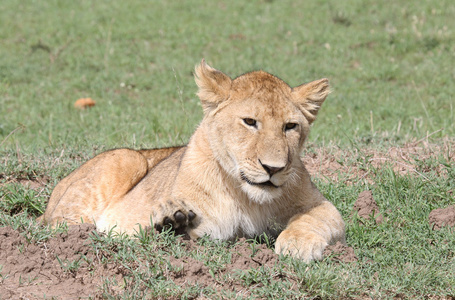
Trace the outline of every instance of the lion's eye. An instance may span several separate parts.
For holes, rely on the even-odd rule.
[[[295,123],[287,123],[285,126],[285,130],[289,130],[293,129],[297,127],[297,124]]]
[[[249,126],[256,126],[256,120],[249,118],[244,118],[243,120],[245,124],[247,124]]]

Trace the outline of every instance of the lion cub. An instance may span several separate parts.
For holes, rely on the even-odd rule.
[[[141,226],[153,225],[159,229],[167,225],[188,233],[193,239],[207,235],[215,239],[233,239],[237,237],[252,237],[265,233],[277,236],[275,251],[308,261],[322,258],[324,249],[327,245],[338,241],[345,242],[345,228],[341,215],[333,205],[325,199],[312,182],[300,158],[305,139],[321,105],[329,93],[329,86],[326,78],[292,88],[275,76],[262,71],[250,72],[233,79],[206,64],[204,60],[195,68],[195,79],[199,89],[198,93],[204,112],[204,117],[187,146],[152,150],[117,149],[101,153],[78,168],[60,182],[53,191],[45,213],[41,218],[44,223],[55,225],[60,222],[75,224],[83,222],[94,223],[99,230],[108,230],[113,227],[117,231],[133,233]]]

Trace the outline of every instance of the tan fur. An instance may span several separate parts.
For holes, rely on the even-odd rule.
[[[133,233],[139,226],[149,226],[152,218],[154,225],[162,225],[170,221],[176,227],[182,227],[193,239],[207,234],[216,239],[232,239],[236,237],[251,237],[264,233],[278,235],[275,252],[293,255],[306,261],[321,259],[324,248],[329,244],[345,240],[344,222],[336,208],[328,202],[312,183],[300,157],[305,139],[321,105],[329,93],[328,81],[323,79],[292,88],[276,77],[263,71],[251,72],[238,77],[233,80],[223,73],[212,68],[203,61],[196,67],[195,75],[204,112],[204,118],[186,147],[149,150],[116,149],[102,153],[87,162],[60,182],[52,194],[42,221],[53,225],[65,221],[70,224],[85,222],[95,223],[98,229],[107,230],[115,226],[115,230]],[[179,222],[176,213],[185,214],[184,222]],[[195,218],[188,217],[194,212]]]

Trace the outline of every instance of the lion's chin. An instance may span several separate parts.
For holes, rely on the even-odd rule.
[[[261,204],[265,204],[273,202],[277,198],[281,197],[282,193],[282,189],[271,184],[270,186],[265,184],[261,185],[251,185],[245,182],[241,186],[242,190],[246,193],[249,199],[254,202]]]

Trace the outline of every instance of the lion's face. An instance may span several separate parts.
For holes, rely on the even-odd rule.
[[[230,95],[224,105],[220,105],[216,111],[206,119],[210,121],[210,144],[221,164],[229,174],[238,180],[241,188],[252,199],[259,202],[269,201],[280,196],[285,185],[290,182],[295,174],[293,164],[299,157],[309,126],[308,122],[296,105],[291,102],[290,87],[275,85],[269,74],[261,72],[244,75],[251,78],[244,78],[244,83],[234,84]],[[271,85],[266,88],[259,86],[250,86],[249,84],[253,78],[258,80],[262,85]]]
[[[305,138],[308,134],[310,123],[314,120],[316,112],[323,100],[314,101],[308,100],[309,96],[313,96],[317,93],[322,94],[324,99],[328,92],[328,85],[326,79],[292,89],[283,81],[272,75],[262,71],[247,73],[233,80],[222,73],[211,68],[203,62],[196,70],[197,82],[200,88],[199,93],[205,112],[204,125],[207,129],[209,142],[215,157],[225,171],[239,183],[239,187],[245,192],[252,201],[262,203],[269,202],[281,196],[285,187],[298,182],[298,175],[297,170],[301,163],[300,156]]]

